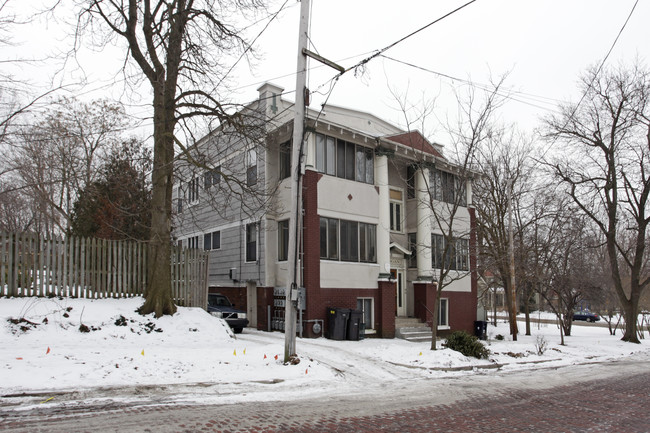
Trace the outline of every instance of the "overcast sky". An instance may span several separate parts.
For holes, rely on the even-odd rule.
[[[635,4],[635,0],[479,0],[385,52],[385,56],[369,61],[363,74],[345,73],[330,91],[329,81],[337,72],[312,61],[308,87],[313,91],[312,108],[318,108],[330,92],[329,103],[369,112],[404,127],[404,117],[393,94],[400,94],[416,107],[435,99],[435,114],[427,124],[425,134],[434,140],[445,142],[445,131],[440,125],[458,109],[452,91],[464,93],[468,87],[462,79],[484,84],[509,72],[505,86],[517,95],[503,108],[502,121],[519,123],[522,129],[530,131],[538,124],[538,119],[554,108],[560,100],[578,101],[577,78],[587,67],[600,64],[610,49]],[[373,53],[464,4],[466,0],[312,0],[311,49],[347,68]],[[233,73],[239,103],[256,99],[256,90],[263,81],[270,81],[290,91],[294,90],[300,3],[294,0],[288,0],[286,8],[258,39],[258,50],[263,56],[252,71],[244,62]],[[608,59],[606,65],[629,64],[637,57],[646,63],[650,62],[650,2],[639,2]],[[63,37],[72,30],[63,24],[39,20],[34,27],[16,33],[22,54],[41,57],[55,50],[67,51],[70,41]],[[83,97],[94,97],[105,94],[115,97],[124,97],[120,90],[105,86],[121,66],[117,54],[106,51],[83,56],[82,65],[89,79]],[[285,0],[273,0],[272,10],[277,10]],[[253,38],[260,30],[263,23],[250,30]],[[141,115],[147,108],[133,107],[132,111]],[[18,5],[26,10],[32,6],[22,0]],[[50,74],[44,73],[37,79],[46,82]],[[149,103],[147,96],[134,105]]]

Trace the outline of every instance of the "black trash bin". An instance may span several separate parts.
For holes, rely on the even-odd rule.
[[[335,340],[345,340],[347,332],[347,324],[350,312],[350,309],[346,308],[341,308],[331,307],[327,309],[328,323],[328,338]]]
[[[487,338],[487,328],[488,322],[486,321],[475,321],[474,324],[474,335],[480,339],[482,340],[486,340]]]
[[[351,310],[348,321],[347,330],[347,340],[358,341],[360,338],[361,325],[363,314],[362,310]]]

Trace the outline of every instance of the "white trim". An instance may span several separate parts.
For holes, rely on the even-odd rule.
[[[374,331],[374,327],[375,319],[374,314],[375,302],[375,298],[371,297],[357,297],[357,304],[359,300],[370,300],[370,316],[371,328],[367,328],[365,329],[369,331],[372,330]]]
[[[390,244],[389,248],[392,249],[394,248],[401,252],[404,255],[409,256],[413,254],[407,249],[400,245],[400,244],[394,242]]]

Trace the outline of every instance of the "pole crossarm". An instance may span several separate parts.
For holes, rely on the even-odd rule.
[[[341,74],[345,72],[345,68],[337,64],[336,63],[325,58],[303,47],[302,52],[304,55],[314,59],[340,72]]]

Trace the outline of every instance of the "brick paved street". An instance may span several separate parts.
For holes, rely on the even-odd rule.
[[[117,403],[91,408],[64,406],[52,411],[0,412],[0,431],[15,432],[66,432],[70,431],[135,432],[445,432],[650,432],[650,369],[645,362],[615,362],[611,363],[522,372],[501,372],[370,387],[354,396],[327,395],[319,399],[304,401],[251,403],[232,405],[131,405]]]

